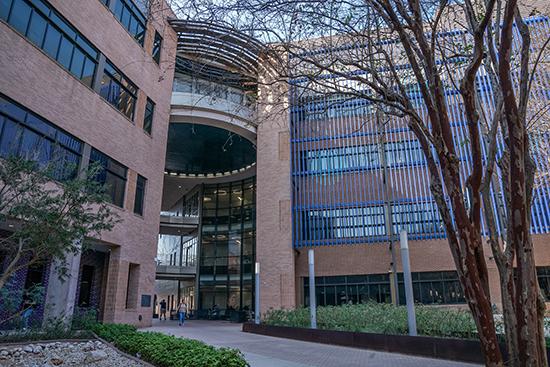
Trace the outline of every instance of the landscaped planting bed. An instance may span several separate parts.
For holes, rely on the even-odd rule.
[[[317,324],[319,329],[358,332],[403,335],[408,334],[407,312],[406,307],[372,302],[363,304],[317,307]],[[452,309],[417,305],[415,309],[418,335],[441,337],[454,337],[472,339],[476,338],[476,329],[474,321],[470,313],[465,310]],[[295,310],[274,310],[265,314],[264,321],[266,325],[310,328],[310,317],[309,308],[300,308]]]
[[[199,341],[179,338],[155,332],[139,332],[134,326],[115,324],[97,324],[91,328],[98,336],[112,343],[121,350],[127,353],[138,357],[147,362],[159,367],[245,367],[249,366],[239,350],[224,348],[216,348]]]

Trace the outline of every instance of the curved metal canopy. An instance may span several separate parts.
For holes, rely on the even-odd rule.
[[[191,176],[206,177],[210,175],[221,176],[241,172],[255,165],[256,159],[256,150],[253,143],[241,136],[224,129],[205,125],[185,123],[170,123],[169,128],[166,159],[165,173],[175,176]]]
[[[199,61],[206,62],[214,66],[226,68],[228,71],[240,73],[254,79],[257,77],[258,67],[258,57],[263,47],[262,43],[251,37],[228,27],[212,23],[197,21],[171,19],[170,23],[178,35],[178,43],[177,50],[179,55],[193,61]]]

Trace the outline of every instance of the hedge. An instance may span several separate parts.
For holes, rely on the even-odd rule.
[[[91,328],[98,336],[112,343],[121,350],[129,354],[138,356],[143,360],[159,367],[249,367],[241,352],[235,349],[223,348],[216,348],[196,340],[184,339],[155,332],[139,332],[134,326],[119,324],[97,324]]]
[[[407,310],[405,306],[396,306],[389,304],[370,302],[364,304],[333,306],[323,306],[317,308],[317,325],[321,329],[372,333],[391,334],[408,334]],[[472,339],[477,338],[476,325],[469,311],[416,305],[415,309],[418,335],[442,337],[454,337]],[[310,324],[309,308],[301,308],[293,310],[272,310],[265,315],[264,322],[269,325],[280,326],[301,327],[308,328]]]

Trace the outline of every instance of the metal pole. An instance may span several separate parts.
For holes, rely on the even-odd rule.
[[[255,317],[255,324],[260,324],[260,263],[256,261],[255,266],[255,309],[254,313]]]
[[[415,315],[414,300],[410,264],[407,231],[403,229],[400,234],[400,243],[401,249],[402,261],[404,280],[405,291],[407,310],[409,333],[412,337],[417,335],[416,319]]]
[[[316,312],[315,280],[314,259],[314,250],[309,248],[308,253],[309,275],[309,297],[310,311],[311,329],[317,329]]]

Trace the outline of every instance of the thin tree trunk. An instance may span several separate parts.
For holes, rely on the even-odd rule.
[[[511,67],[510,60],[513,36],[512,29],[515,17],[518,11],[516,0],[509,0],[506,5],[501,33],[501,42],[499,50],[500,58],[498,74],[504,100],[504,106],[509,142],[509,164],[508,191],[514,194],[510,196],[508,237],[510,246],[514,246],[516,258],[516,294],[515,305],[518,333],[518,365],[528,367],[546,367],[547,363],[542,323],[542,314],[544,309],[540,304],[539,298],[540,292],[537,281],[532,239],[530,232],[530,206],[532,187],[533,165],[530,155],[525,123],[525,100],[528,96],[528,91],[525,87],[525,80],[522,80],[519,96],[520,103],[518,105],[511,77]],[[529,38],[528,31],[522,24],[518,24],[522,36],[521,65],[521,71],[523,78],[528,69],[529,51]]]
[[[469,275],[464,277],[463,286],[469,304],[470,309],[476,322],[477,328],[485,359],[486,366],[504,366],[504,363],[498,342],[490,297],[486,291],[481,278],[479,268],[486,268],[486,262],[478,262],[474,250],[469,250],[466,259],[466,271]],[[471,240],[474,244],[470,246],[482,246],[482,241],[481,236],[477,237],[472,236]]]

